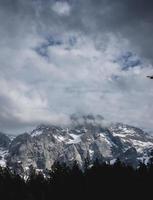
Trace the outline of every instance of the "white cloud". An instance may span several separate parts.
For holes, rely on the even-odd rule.
[[[115,121],[119,121],[145,127],[153,128],[148,116],[152,117],[152,109],[150,108],[153,96],[153,89],[150,85],[150,80],[145,78],[145,75],[149,74],[151,68],[148,66],[142,68],[138,66],[127,71],[123,71],[119,63],[114,62],[115,58],[122,54],[124,48],[128,48],[126,41],[121,41],[111,35],[109,40],[104,44],[105,48],[96,47],[94,42],[85,35],[75,35],[77,42],[72,46],[67,39],[60,45],[53,45],[47,46],[48,58],[39,55],[34,49],[35,46],[41,45],[41,42],[35,42],[32,48],[27,45],[16,51],[9,49],[1,59],[1,62],[5,62],[5,68],[1,68],[1,83],[2,88],[0,92],[0,97],[3,105],[0,116],[4,129],[26,127],[44,122],[49,123],[68,122],[68,115],[76,112],[101,114],[109,120]],[[8,75],[12,75],[10,79],[7,79]],[[19,55],[20,59],[16,60]],[[10,59],[6,59],[8,56]]]
[[[128,35],[118,34],[112,29],[106,30],[105,21],[101,17],[97,5],[93,8],[88,5],[87,0],[82,4],[71,5],[65,1],[46,1],[46,5],[41,1],[34,1],[35,4],[39,3],[39,10],[28,2],[21,0],[22,4],[18,5],[21,12],[15,12],[12,6],[3,7],[1,14],[0,43],[0,83],[1,87],[0,94],[0,121],[1,129],[11,132],[20,129],[25,130],[30,126],[34,126],[40,123],[49,123],[68,122],[68,115],[76,112],[101,114],[107,119],[113,121],[120,121],[153,130],[152,120],[153,112],[152,106],[153,92],[152,82],[145,76],[151,74],[152,66],[138,56],[130,58],[141,60],[143,64],[123,70],[121,63],[117,62],[117,58],[121,57],[129,51],[133,52],[136,48],[129,42]],[[15,20],[9,26],[10,16]],[[42,49],[42,55],[37,49]],[[54,12],[49,9],[51,5]],[[4,17],[6,19],[4,24],[3,22]],[[35,17],[35,9],[37,12]],[[106,16],[107,22],[109,21]]]
[[[71,8],[68,2],[64,1],[59,1],[55,2],[52,6],[52,10],[58,14],[58,15],[63,16],[69,16],[70,12],[71,12]]]

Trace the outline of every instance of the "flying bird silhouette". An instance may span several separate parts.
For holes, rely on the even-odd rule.
[[[153,76],[147,76],[147,78],[153,79]]]

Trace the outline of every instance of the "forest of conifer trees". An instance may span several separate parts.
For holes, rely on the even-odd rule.
[[[114,165],[110,165],[105,163],[101,164],[97,161],[89,168],[85,167],[84,171],[80,170],[75,162],[72,168],[68,167],[64,164],[60,164],[58,163],[54,164],[51,170],[47,171],[45,176],[41,173],[36,173],[36,171],[32,168],[29,176],[26,180],[20,176],[12,172],[7,168],[0,168],[0,199],[7,200],[40,200],[63,199],[126,199],[124,198],[133,199],[138,199],[142,198],[146,199],[150,199],[149,197],[152,193],[153,183],[153,164],[146,165],[140,162],[139,168],[135,169],[122,163],[118,160]]]

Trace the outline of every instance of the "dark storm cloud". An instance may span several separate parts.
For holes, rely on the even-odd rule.
[[[134,49],[141,53],[141,55],[148,58],[152,60],[153,52],[152,47],[153,39],[152,35],[153,29],[153,2],[150,0],[114,0],[116,1],[110,0],[86,0],[84,1],[77,1],[73,8],[74,10],[73,14],[74,19],[78,17],[78,21],[76,19],[76,25],[80,26],[78,22],[79,20],[82,26],[86,32],[90,31],[94,35],[103,35],[103,33],[109,33],[118,34],[124,38],[127,38],[131,43]],[[75,20],[72,20],[74,25],[75,24]]]
[[[32,0],[28,1],[18,0],[10,1],[12,0],[1,0],[0,3],[1,12],[5,14],[0,19],[5,23],[2,23],[4,27],[8,29],[8,34],[19,34],[19,30],[24,34],[24,29],[34,29],[41,34],[50,34],[51,32],[56,33],[60,31],[83,31],[87,34],[91,34],[94,37],[102,35],[109,33],[119,34],[123,37],[128,39],[132,44],[134,49],[141,53],[143,56],[152,60],[152,56],[153,52],[152,47],[153,39],[152,35],[153,29],[153,2],[149,0],[83,0],[85,1],[77,0],[68,1],[71,8],[70,16],[66,15],[61,17],[53,10],[51,10],[51,6],[56,2],[65,2],[67,1]]]

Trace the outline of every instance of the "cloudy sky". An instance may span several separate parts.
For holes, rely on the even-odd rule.
[[[0,130],[10,133],[18,133],[29,129],[41,123],[68,123],[68,116],[74,113],[90,113],[103,115],[106,120],[122,122],[141,127],[153,132],[153,81],[146,78],[146,75],[153,75],[153,4],[152,0],[25,0],[0,0]]]

